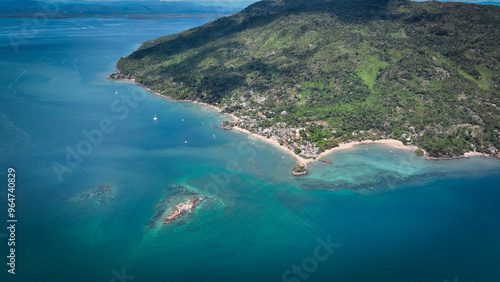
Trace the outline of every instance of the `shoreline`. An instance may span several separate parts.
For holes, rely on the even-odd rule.
[[[378,140],[354,141],[352,142],[339,144],[339,146],[325,151],[321,153],[315,158],[305,158],[300,156],[296,154],[290,149],[286,147],[279,144],[276,140],[260,135],[251,132],[247,130],[237,126],[233,126],[231,130],[247,134],[253,137],[273,146],[290,155],[295,158],[298,164],[307,165],[310,163],[318,161],[324,157],[329,155],[337,151],[345,150],[350,149],[354,147],[359,145],[372,144],[381,144],[392,148],[399,149],[415,151],[419,147],[412,145],[404,145],[401,141],[392,139],[386,139]]]
[[[170,97],[157,92],[141,84],[136,82],[135,79],[133,79],[123,78],[117,79],[107,78],[111,80],[133,83],[145,89],[149,92],[155,95],[169,100],[173,102],[183,102],[201,105],[207,107],[216,111],[221,114],[225,115],[231,118],[233,122],[238,122],[239,118],[232,114],[224,113],[223,114],[221,109],[213,105],[206,103],[197,101],[185,100],[177,100]]]
[[[435,157],[429,157],[424,150],[414,145],[404,145],[402,141],[390,139],[355,141],[339,144],[339,146],[325,151],[319,154],[316,158],[312,159],[305,158],[298,155],[290,149],[281,145],[275,140],[249,131],[238,126],[234,126],[229,130],[232,130],[246,134],[275,147],[285,153],[289,155],[295,159],[299,165],[304,165],[308,169],[308,164],[314,162],[322,160],[322,158],[338,151],[350,149],[358,145],[373,144],[381,144],[396,149],[408,150],[413,151],[419,149],[425,152],[424,156],[425,160],[445,160],[467,158],[479,156],[488,157],[493,157],[487,154],[471,151],[459,156],[443,158]],[[127,82],[131,82],[142,87],[152,94],[168,99],[173,102],[185,102],[204,106],[216,111],[221,114],[229,117],[234,123],[240,120],[234,114],[224,113],[223,114],[221,109],[213,105],[198,101],[184,100],[177,100],[165,95],[156,92],[141,84],[136,82],[135,79],[128,79],[124,78],[118,79],[107,78],[111,80]]]
[[[414,145],[404,145],[401,141],[393,139],[382,139],[380,140],[374,140],[356,141],[345,143],[339,144],[339,146],[325,151],[325,152],[320,153],[316,159],[319,159],[335,152],[343,150],[350,149],[358,145],[373,144],[381,144],[391,148],[407,150],[414,151],[420,148]]]
[[[306,159],[296,154],[290,149],[286,147],[279,144],[276,140],[260,135],[251,132],[247,130],[237,126],[234,126],[230,129],[238,132],[247,134],[253,137],[273,146],[287,154],[291,155],[299,164],[306,165],[311,162],[316,160],[312,159]]]

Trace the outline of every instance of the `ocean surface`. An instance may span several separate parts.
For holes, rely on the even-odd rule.
[[[295,160],[276,148],[247,136],[218,128],[225,117],[203,106],[176,102],[153,95],[133,83],[106,80],[119,58],[132,52],[144,41],[202,25],[209,20],[146,20],[80,18],[25,20],[0,18],[0,179],[0,225],[1,281],[395,281],[500,281],[500,161],[481,157],[448,161],[425,161],[410,152],[372,144],[334,153],[326,158],[334,163],[312,163],[308,177],[294,178],[289,175]],[[7,170],[14,167],[16,176],[15,206],[15,275],[8,273],[8,231]],[[193,213],[170,225],[161,225],[161,216],[175,204],[195,195],[208,197]]]

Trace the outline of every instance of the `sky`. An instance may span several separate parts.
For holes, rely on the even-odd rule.
[[[211,5],[218,6],[232,6],[245,7],[260,0],[0,0],[0,2],[8,2],[21,4],[22,2],[33,1],[47,2],[48,3],[54,2],[77,3],[109,3],[121,1],[132,1],[139,2],[137,1],[164,2],[196,2],[194,3],[207,6]],[[438,0],[444,2],[455,2],[476,3],[500,5],[500,0]],[[411,1],[421,2],[428,0],[413,0]]]
[[[440,0],[440,2],[457,2],[474,3],[486,3],[484,2],[492,3],[496,3],[500,4],[500,0]],[[414,0],[412,1],[419,2],[423,2],[426,0]]]
[[[96,3],[108,3],[116,1],[148,1],[177,2],[194,2],[197,4],[209,6],[209,5],[220,6],[230,6],[245,7],[251,4],[261,0],[198,0],[37,0],[35,1],[50,2],[70,2],[87,3],[91,2]],[[443,2],[461,2],[470,3],[487,4],[500,5],[500,0],[437,0]],[[422,2],[429,0],[413,0],[411,1]],[[15,0],[0,0],[1,1],[17,1]]]
[[[34,0],[32,1],[47,2],[54,2],[77,3],[83,3],[94,2],[92,3],[101,2],[120,2],[127,1],[138,2],[142,1],[155,2],[204,2],[208,3],[227,2],[244,2],[253,3],[259,1],[257,0],[252,1],[244,0]],[[0,2],[23,2],[23,0],[0,0]]]
[[[212,0],[208,1],[204,0],[196,1],[198,0],[143,0],[146,1],[154,1],[173,2],[171,1],[180,2],[182,1],[187,2],[204,2],[208,3],[213,2],[213,3],[220,2],[245,2],[252,3],[257,1],[230,0]],[[78,2],[82,3],[87,2],[102,2],[125,1],[144,1],[142,0],[36,0],[43,2]],[[443,0],[440,2],[459,2],[474,3],[478,3],[491,2],[500,4],[500,0]],[[0,2],[20,2],[22,1],[16,0],[0,0]],[[426,0],[415,0],[413,1],[421,2]]]

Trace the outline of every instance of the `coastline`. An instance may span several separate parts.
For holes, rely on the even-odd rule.
[[[253,137],[269,144],[279,149],[285,153],[290,155],[295,158],[298,163],[303,165],[307,165],[309,163],[316,160],[312,159],[306,159],[296,154],[290,149],[279,144],[276,140],[259,135],[251,132],[245,129],[241,128],[237,126],[233,126],[231,130],[237,131],[238,132],[247,134]]]
[[[319,154],[317,158],[315,159],[320,159],[332,153],[337,151],[349,149],[353,147],[358,145],[373,144],[382,144],[389,147],[397,149],[401,149],[413,151],[420,149],[416,146],[414,145],[404,145],[402,141],[391,139],[383,139],[379,140],[375,140],[357,141],[346,143],[339,144],[339,146],[328,150]]]
[[[470,151],[460,156],[450,157],[428,157],[426,151],[414,145],[404,145],[402,141],[391,139],[370,140],[358,141],[354,141],[346,143],[342,143],[337,147],[325,151],[321,153],[314,159],[307,159],[295,154],[292,150],[281,145],[275,140],[251,132],[234,125],[233,130],[250,135],[277,148],[281,149],[284,152],[289,154],[297,160],[297,163],[308,166],[308,164],[317,161],[321,161],[323,157],[327,156],[335,152],[350,149],[359,145],[374,144],[381,144],[388,147],[396,149],[407,150],[414,152],[415,150],[419,149],[425,152],[424,159],[431,161],[448,160],[466,158],[481,156],[484,157],[493,157],[488,154]]]
[[[307,159],[300,156],[296,154],[290,149],[279,144],[276,140],[259,135],[237,126],[233,126],[232,130],[243,133],[247,134],[253,137],[269,144],[290,155],[295,158],[298,164],[307,165],[313,162],[318,161],[324,157],[338,151],[349,149],[359,145],[371,144],[373,143],[378,144],[382,144],[392,148],[399,149],[409,150],[414,151],[419,148],[413,145],[404,145],[401,141],[397,140],[390,139],[359,141],[354,141],[352,142],[339,144],[339,146],[328,150],[319,154],[317,158],[313,159]]]
[[[177,100],[170,97],[157,92],[141,84],[136,82],[135,79],[122,78],[118,79],[115,79],[107,78],[111,80],[133,83],[145,89],[149,92],[153,94],[169,100],[173,102],[183,102],[201,105],[212,109],[231,118],[233,122],[237,122],[239,120],[235,115],[226,113],[222,113],[221,109],[213,105],[206,103],[197,101],[185,100]]]
[[[476,152],[470,151],[472,152],[468,152],[463,155],[463,157],[469,158],[472,157],[478,156],[491,157],[490,155],[483,153]]]
[[[275,147],[285,153],[293,157],[297,162],[297,164],[305,166],[308,171],[308,164],[317,161],[321,161],[323,157],[327,156],[338,151],[350,149],[358,145],[373,144],[381,144],[393,148],[414,151],[418,149],[423,150],[425,153],[424,158],[427,160],[444,160],[475,157],[478,156],[493,157],[484,153],[475,152],[471,151],[459,156],[447,158],[441,158],[429,157],[424,150],[414,145],[404,145],[402,141],[391,139],[356,141],[346,143],[342,143],[337,147],[325,151],[319,154],[316,158],[312,159],[303,158],[288,148],[279,144],[276,140],[251,132],[243,128],[234,125],[231,130],[246,134]],[[223,113],[221,109],[213,105],[198,101],[184,100],[177,100],[154,91],[132,79],[119,78],[121,79],[111,79],[116,81],[131,82],[142,87],[152,94],[168,99],[175,102],[186,102],[204,106],[216,111],[221,114],[225,115],[232,119],[233,123],[239,121],[239,118],[233,114]]]

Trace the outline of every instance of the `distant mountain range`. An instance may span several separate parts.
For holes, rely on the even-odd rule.
[[[100,2],[78,3],[74,2],[62,3],[48,3],[40,1],[25,0],[19,1],[4,1],[0,2],[0,17],[27,17],[37,15],[41,15],[54,18],[69,17],[104,16],[137,17],[155,17],[159,18],[166,17],[179,17],[183,15],[187,15],[201,17],[209,17],[226,15],[230,15],[239,11],[245,7],[229,6],[225,5],[217,6],[209,6],[197,4],[193,2],[187,2],[183,1],[175,2],[151,1],[115,1],[107,3]]]
[[[474,2],[475,4],[488,5],[500,5],[500,3],[498,2]]]

